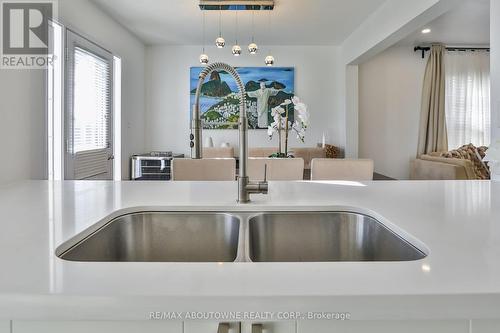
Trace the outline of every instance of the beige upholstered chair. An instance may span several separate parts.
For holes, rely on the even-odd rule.
[[[373,160],[363,159],[354,160],[346,159],[312,159],[311,180],[350,180],[354,181],[373,180],[374,166]]]
[[[267,165],[267,181],[288,181],[303,180],[304,168],[304,160],[300,158],[277,159],[275,158],[255,158],[251,157],[248,162],[248,175],[251,181],[264,181],[264,175],[265,165]]]
[[[172,180],[177,181],[235,181],[236,165],[236,160],[232,157],[227,159],[173,159],[172,164]]]
[[[207,148],[209,147],[204,147],[203,150],[203,158],[234,158],[234,148],[232,147],[213,147]]]

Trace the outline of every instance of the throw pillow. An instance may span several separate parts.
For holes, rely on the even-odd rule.
[[[485,155],[486,147],[482,147],[476,148],[473,144],[469,144],[461,147],[457,149],[446,152],[441,153],[441,157],[450,158],[456,158],[470,160],[472,163],[475,176],[476,179],[489,179],[490,175],[489,170],[487,166],[482,160]]]

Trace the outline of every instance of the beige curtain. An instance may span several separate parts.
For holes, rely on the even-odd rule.
[[[422,98],[418,148],[417,156],[433,152],[444,151],[448,150],[445,108],[445,83],[444,54],[446,50],[443,45],[432,45],[430,55],[426,68],[423,87]]]

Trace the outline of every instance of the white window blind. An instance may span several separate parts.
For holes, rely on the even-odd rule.
[[[482,51],[462,51],[458,52],[446,52],[445,57],[446,87],[446,115],[449,149],[455,149],[463,145],[471,143],[477,146],[489,145],[491,129],[490,100],[490,56],[488,52]]]
[[[108,148],[110,140],[110,133],[108,120],[112,112],[111,91],[112,80],[110,64],[107,60],[102,58],[97,55],[82,48],[74,47],[73,108],[73,153],[92,150]]]

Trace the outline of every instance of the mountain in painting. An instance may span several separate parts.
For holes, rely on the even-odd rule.
[[[229,86],[226,82],[221,80],[219,73],[215,71],[212,74],[209,81],[204,83],[201,88],[201,95],[211,97],[224,97],[228,95],[232,92]],[[196,93],[196,88],[190,92],[192,93]]]

